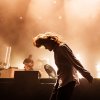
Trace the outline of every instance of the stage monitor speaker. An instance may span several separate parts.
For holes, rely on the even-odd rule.
[[[14,79],[17,80],[38,80],[38,76],[39,72],[37,71],[15,71],[14,75]]]

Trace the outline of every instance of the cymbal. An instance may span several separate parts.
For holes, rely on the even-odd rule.
[[[56,72],[52,66],[48,64],[45,64],[44,67],[45,70],[49,76],[49,77],[56,78]]]

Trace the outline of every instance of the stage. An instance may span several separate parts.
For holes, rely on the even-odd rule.
[[[2,100],[31,100],[49,100],[50,95],[52,91],[53,86],[56,81],[55,79],[49,78],[38,78],[38,72],[36,71],[35,73],[31,72],[25,72],[17,71],[17,73],[16,73],[14,78],[0,78],[0,98],[2,98]],[[80,79],[80,85],[76,87],[75,88],[74,92],[73,93],[72,99],[71,100],[100,100],[100,79],[94,78],[93,84],[91,85],[83,78],[84,79]]]

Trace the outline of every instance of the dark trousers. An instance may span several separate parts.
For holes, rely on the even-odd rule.
[[[70,100],[70,99],[72,95],[73,90],[75,86],[75,81],[71,81],[73,82],[70,82],[64,86],[60,88],[56,89],[54,89],[50,98],[50,100]]]

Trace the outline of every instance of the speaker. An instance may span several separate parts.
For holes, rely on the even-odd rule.
[[[39,72],[37,71],[15,71],[14,75],[14,79],[17,80],[38,80],[38,78]]]

